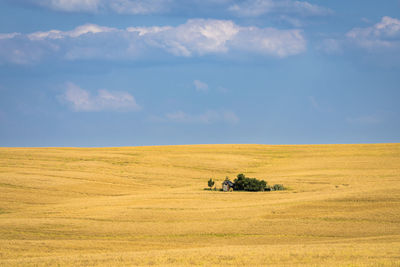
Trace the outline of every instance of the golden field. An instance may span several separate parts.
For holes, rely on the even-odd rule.
[[[366,145],[294,145],[280,146],[258,145],[216,145],[98,148],[0,148],[0,266],[125,266],[134,265],[177,266],[194,265],[211,266],[215,265],[280,266],[400,266],[400,144],[370,144]],[[266,192],[217,192],[204,190],[210,177],[215,177],[218,188],[226,175],[232,179],[239,173],[265,180],[271,185],[281,183],[290,188],[286,191]]]

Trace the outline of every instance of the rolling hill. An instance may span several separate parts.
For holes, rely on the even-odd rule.
[[[0,148],[0,265],[8,266],[151,265],[159,266],[196,265],[345,266],[400,266],[400,144],[362,144],[356,145],[203,145],[103,148]],[[233,179],[239,173],[265,180],[270,184],[281,183],[288,187],[287,191],[265,192],[217,192],[204,190],[210,177],[215,178],[218,188],[226,175]]]

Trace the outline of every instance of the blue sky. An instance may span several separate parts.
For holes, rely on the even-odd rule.
[[[224,143],[296,144],[400,142],[400,0],[375,1],[279,0],[54,0],[0,0],[0,146],[125,146]]]

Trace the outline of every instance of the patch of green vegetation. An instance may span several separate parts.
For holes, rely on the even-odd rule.
[[[0,187],[16,188],[21,189],[25,189],[29,188],[27,189],[31,189],[33,188],[29,187],[17,185],[5,183],[0,183]]]
[[[271,189],[271,190],[275,191],[279,191],[286,190],[286,188],[281,184],[276,184],[272,186]]]
[[[3,214],[7,214],[12,212],[9,211],[4,210],[6,209],[1,208],[0,209],[0,215]]]
[[[250,191],[254,192],[259,191],[266,191],[269,187],[267,186],[267,182],[263,180],[259,180],[256,178],[249,178],[244,176],[246,175],[242,174],[238,174],[236,179],[234,181],[234,190],[239,191]]]

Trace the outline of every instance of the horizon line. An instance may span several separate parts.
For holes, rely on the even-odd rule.
[[[94,149],[99,148],[99,149],[104,148],[123,148],[146,147],[154,147],[189,146],[201,146],[224,145],[235,145],[272,146],[316,146],[339,145],[391,145],[400,144],[400,142],[386,142],[378,143],[372,143],[320,143],[298,144],[269,144],[247,143],[223,143],[191,144],[187,144],[165,145],[143,145],[121,146],[0,146],[0,149],[15,148],[28,149],[43,148],[41,149],[50,148],[48,149],[54,148],[67,149],[69,148],[75,149],[83,148],[81,149],[90,148]]]

